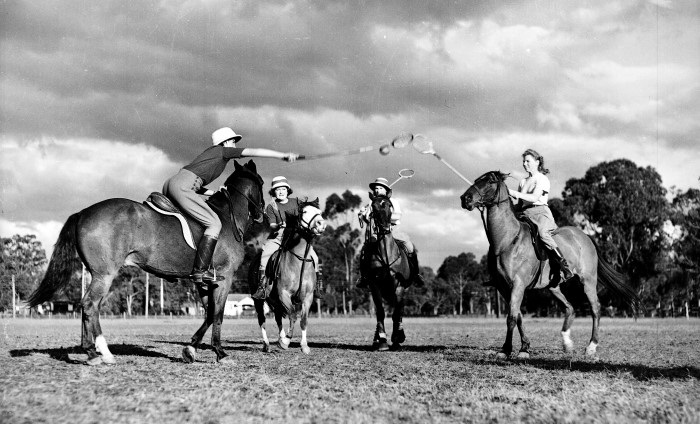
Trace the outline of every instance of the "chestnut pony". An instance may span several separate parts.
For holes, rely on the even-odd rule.
[[[43,280],[27,302],[30,308],[50,300],[54,293],[67,285],[74,271],[73,267],[75,255],[79,256],[93,278],[82,300],[82,329],[81,346],[87,354],[89,365],[110,364],[116,362],[101,331],[99,313],[101,304],[122,265],[135,265],[154,275],[170,281],[187,277],[194,263],[195,251],[185,242],[180,224],[175,217],[161,214],[146,205],[126,199],[117,198],[104,200],[70,216],[61,230]],[[263,222],[263,179],[258,175],[254,161],[250,161],[242,166],[235,162],[235,170],[225,181],[224,188],[209,198],[209,205],[218,213],[223,225],[212,262],[215,269],[224,279],[208,287],[204,285],[196,287],[207,313],[204,321],[182,353],[186,362],[194,362],[197,349],[209,327],[213,324],[212,335],[212,347],[219,361],[227,357],[221,346],[221,328],[225,303],[236,271],[244,259],[243,234],[253,220]],[[188,216],[188,221],[196,244],[203,233],[203,227]]]
[[[518,358],[529,358],[530,342],[524,331],[520,307],[526,289],[548,289],[566,310],[562,329],[563,347],[566,352],[572,352],[573,348],[570,331],[574,316],[574,308],[562,292],[560,286],[550,285],[550,278],[559,279],[559,269],[551,270],[549,261],[541,262],[536,255],[529,225],[517,219],[505,182],[507,175],[497,171],[493,171],[480,176],[461,197],[461,205],[466,210],[480,209],[490,247],[488,257],[492,283],[509,303],[506,340],[498,356],[503,359],[511,354],[513,329],[517,326],[522,340]],[[578,282],[570,281],[566,285],[576,285],[575,289],[582,289],[590,303],[593,321],[591,338],[585,352],[588,357],[595,357],[599,338],[600,305],[598,295],[599,283],[637,311],[642,303],[633,289],[624,281],[623,276],[616,271],[601,256],[598,248],[590,237],[577,227],[566,226],[554,231],[553,236],[573,270],[579,277]]]

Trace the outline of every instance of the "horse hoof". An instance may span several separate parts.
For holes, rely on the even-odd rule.
[[[530,358],[530,356],[528,352],[526,352],[522,351],[518,353],[517,358],[523,360],[531,359]]]
[[[402,347],[400,343],[394,343],[390,346],[390,350],[393,351],[397,351],[401,350],[401,346]]]
[[[103,364],[102,357],[98,356],[95,357],[87,360],[86,363],[87,365],[91,366],[95,366]]]
[[[196,351],[194,347],[192,346],[187,346],[183,349],[182,353],[182,357],[185,363],[192,363],[195,361],[196,357]]]
[[[232,357],[228,355],[227,355],[220,358],[217,358],[217,362],[222,363],[234,363],[234,361]]]
[[[282,339],[279,339],[278,341],[278,345],[281,349],[286,350],[288,349],[289,345],[289,341],[286,341]]]
[[[302,353],[309,355],[311,351],[308,345],[302,345],[301,347]]]
[[[270,347],[269,343],[264,343],[262,350],[262,352],[267,353],[269,353],[271,351],[271,347]]]
[[[405,342],[406,338],[403,329],[399,330],[398,330],[393,333],[391,339],[393,344],[394,343],[399,344]]]
[[[116,364],[116,362],[113,355],[109,355],[107,356],[103,355],[102,357],[102,361],[103,363],[108,365],[112,365]]]
[[[386,340],[387,339],[382,339],[375,343],[375,349],[378,351],[388,351],[390,348]]]
[[[509,356],[502,352],[500,352],[496,355],[496,359],[499,360],[507,360]]]
[[[585,351],[586,356],[590,358],[595,357],[597,353],[597,344],[593,343],[592,343],[588,345]]]

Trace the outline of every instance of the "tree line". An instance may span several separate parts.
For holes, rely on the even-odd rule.
[[[571,225],[580,227],[598,244],[605,259],[626,276],[643,301],[648,315],[676,316],[688,309],[693,315],[698,315],[700,281],[700,190],[693,188],[685,190],[663,188],[661,176],[651,167],[640,167],[624,158],[592,166],[582,178],[570,178],[560,196],[550,200],[550,206],[558,226]],[[320,259],[325,291],[320,305],[322,312],[332,314],[362,314],[371,312],[372,304],[368,291],[356,288],[359,272],[359,255],[364,242],[364,229],[360,227],[357,213],[364,202],[359,195],[347,190],[341,194],[334,193],[326,198],[324,214],[329,226],[313,243]],[[478,259],[473,252],[462,252],[446,258],[437,270],[420,267],[426,284],[422,288],[413,287],[408,292],[405,309],[406,315],[429,315],[454,314],[491,315],[504,309],[505,303],[492,288],[483,284],[489,280],[485,255]],[[26,299],[42,278],[47,261],[44,250],[34,235],[17,235],[2,239],[2,256],[0,264],[0,311],[11,310],[11,276],[15,275],[15,289],[19,299]],[[113,284],[102,311],[117,314],[144,314],[146,273],[135,267],[123,267]],[[198,298],[190,283],[164,283],[164,313],[180,313]],[[246,258],[237,273],[231,292],[248,293],[247,272],[252,259],[261,247],[262,228],[254,225],[246,234]],[[545,316],[558,314],[558,305],[546,291],[529,291],[523,305],[524,311]],[[81,274],[77,271],[63,295],[70,302],[78,303],[81,295]],[[625,313],[624,307],[601,292],[602,305],[609,313]],[[149,313],[161,312],[156,296],[157,279],[151,277]],[[581,314],[586,312],[588,306],[574,288],[567,288],[568,294]],[[76,255],[76,269],[80,269],[79,259]]]

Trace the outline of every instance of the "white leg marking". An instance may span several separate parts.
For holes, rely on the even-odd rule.
[[[597,343],[591,342],[590,342],[586,349],[586,355],[590,357],[595,356],[597,351]]]
[[[263,340],[265,344],[269,344],[269,341],[267,336],[266,329],[263,327],[261,327],[261,331]]]
[[[301,330],[301,348],[303,353],[305,354],[309,354],[310,352],[310,348],[308,347],[307,338],[307,331],[305,330]]]
[[[563,348],[565,352],[569,353],[573,351],[573,347],[574,345],[572,340],[570,336],[571,330],[569,329],[570,330],[562,331],[561,333],[563,341]]]
[[[102,357],[102,361],[106,364],[115,364],[115,360],[114,357],[108,348],[108,345],[105,339],[101,334],[95,340],[96,350],[101,353]]]

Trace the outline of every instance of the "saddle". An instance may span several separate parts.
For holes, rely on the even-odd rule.
[[[183,212],[176,206],[172,202],[168,197],[161,193],[157,192],[152,192],[144,202],[148,206],[157,212],[164,215],[173,216],[180,222],[184,239],[191,248],[196,250],[196,243],[203,234],[203,229],[201,224]]]
[[[539,264],[538,270],[533,280],[532,286],[534,286],[543,276],[544,265],[549,259],[547,252],[547,248],[540,239],[537,224],[524,215],[518,216],[519,220],[527,224],[530,231],[532,243],[536,256],[540,263]],[[555,278],[559,278],[559,265],[554,261],[549,261],[550,265],[550,272],[549,279],[550,281]],[[559,229],[552,231],[552,235],[555,235],[559,233]]]

